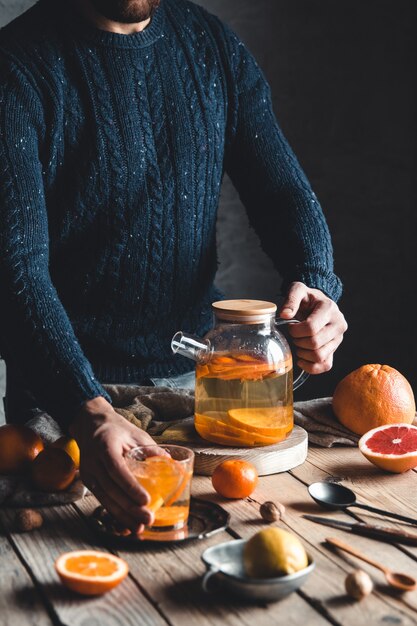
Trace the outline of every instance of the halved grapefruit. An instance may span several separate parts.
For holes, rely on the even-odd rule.
[[[358,444],[361,452],[370,462],[383,469],[395,473],[402,473],[417,466],[417,427],[406,423],[384,425],[369,431],[361,437]]]

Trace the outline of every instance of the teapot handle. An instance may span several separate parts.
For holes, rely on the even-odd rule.
[[[300,374],[293,382],[293,390],[296,390],[298,388],[308,379],[310,375],[306,372],[303,369]],[[280,326],[288,324],[300,323],[300,321],[295,319],[291,319],[287,320],[279,318],[275,321],[275,326]]]

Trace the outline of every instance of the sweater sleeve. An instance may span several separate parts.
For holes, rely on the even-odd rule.
[[[87,400],[101,395],[111,400],[95,377],[90,364],[80,347],[69,319],[51,279],[49,269],[48,222],[44,191],[41,158],[43,141],[45,137],[44,111],[36,90],[17,68],[1,63],[0,98],[0,169],[1,173],[0,196],[0,348],[5,357],[12,360],[41,407],[51,413],[63,426],[67,425],[81,404]]]
[[[247,212],[249,220],[259,237],[262,247],[271,259],[283,278],[283,291],[287,290],[292,281],[301,281],[310,287],[319,289],[336,301],[341,297],[342,284],[333,271],[333,253],[330,235],[320,204],[278,124],[273,111],[270,89],[264,76],[256,61],[236,35],[227,29],[232,88],[229,98],[229,127],[226,145],[225,168],[238,192]]]

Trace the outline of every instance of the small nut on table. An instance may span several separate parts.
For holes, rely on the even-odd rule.
[[[282,504],[278,503],[276,505],[273,501],[268,501],[263,503],[260,507],[260,514],[263,519],[268,522],[272,522],[280,520],[283,516],[285,512],[285,508]]]
[[[345,582],[345,586],[347,594],[353,598],[357,600],[361,600],[372,592],[373,588],[373,583],[369,575],[364,571],[359,569],[352,572],[346,577]]]
[[[17,512],[14,521],[16,530],[20,532],[27,532],[31,530],[36,529],[41,527],[43,523],[43,518],[41,514],[37,511],[32,509],[22,509]]]

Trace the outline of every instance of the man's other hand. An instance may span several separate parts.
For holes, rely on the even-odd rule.
[[[293,282],[290,287],[280,311],[280,318],[285,319],[297,318],[302,321],[298,324],[290,325],[289,331],[297,348],[297,365],[310,374],[318,374],[328,371],[332,368],[334,353],[343,340],[343,336],[348,327],[346,321],[337,304],[318,289],[310,288],[300,282]]]
[[[143,526],[153,522],[153,515],[146,509],[149,499],[147,492],[139,485],[127,467],[124,456],[131,448],[142,445],[156,445],[147,433],[130,423],[116,412],[108,401],[101,396],[85,402],[70,426],[70,432],[79,445],[81,454],[80,471],[82,480],[108,511],[121,523],[134,532],[141,532]]]

